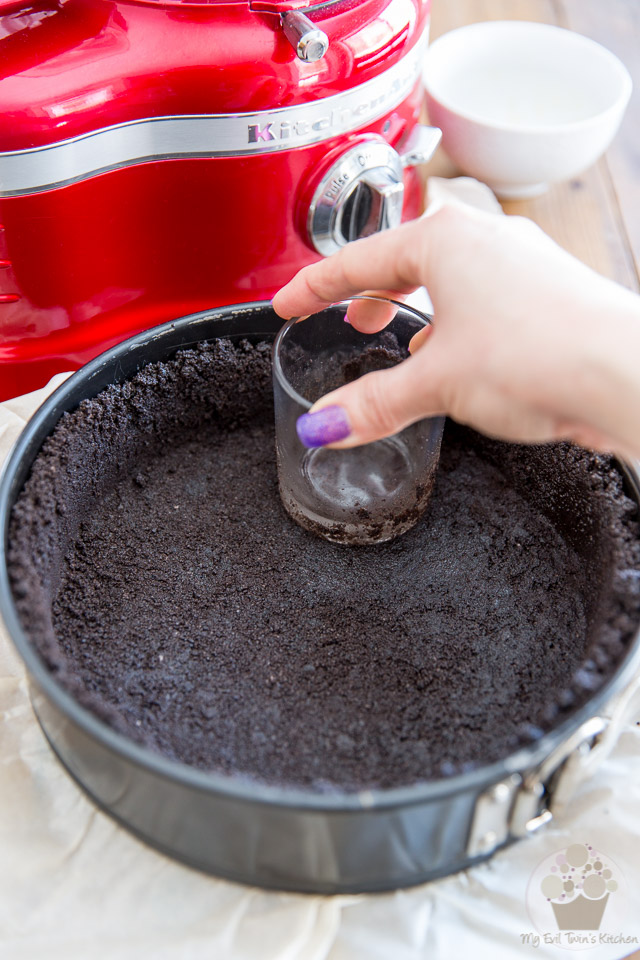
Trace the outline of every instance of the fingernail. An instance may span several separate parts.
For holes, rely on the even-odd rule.
[[[351,430],[346,411],[340,405],[326,406],[314,413],[304,414],[298,418],[296,426],[299,439],[308,448],[322,447],[344,439],[349,436]]]

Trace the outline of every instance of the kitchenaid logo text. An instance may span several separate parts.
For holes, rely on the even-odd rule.
[[[248,143],[253,144],[275,141],[307,140],[317,134],[319,139],[331,133],[338,134],[361,125],[368,120],[385,112],[386,106],[397,102],[414,82],[415,72],[412,68],[410,73],[395,78],[384,91],[364,101],[354,105],[344,105],[331,110],[313,119],[279,120],[248,124]]]

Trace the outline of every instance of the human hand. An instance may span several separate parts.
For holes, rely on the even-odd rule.
[[[567,438],[588,446],[629,456],[640,454],[640,298],[597,274],[562,250],[529,220],[485,213],[458,205],[446,205],[431,214],[392,230],[349,244],[332,257],[302,269],[273,299],[274,309],[283,317],[309,314],[363,291],[403,296],[425,284],[434,305],[434,324],[428,333],[413,340],[411,357],[393,369],[372,373],[321,398],[306,417],[317,437],[324,407],[339,408],[344,424],[342,439],[329,445],[344,448],[380,439],[425,416],[445,414],[495,437],[522,442],[539,442]],[[373,332],[384,327],[389,315],[377,305],[357,300],[348,314],[356,329]],[[336,409],[330,411],[335,428]]]

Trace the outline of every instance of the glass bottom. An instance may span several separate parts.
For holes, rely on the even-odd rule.
[[[396,500],[406,499],[408,487],[415,496],[415,487],[412,462],[405,444],[397,438],[391,438],[344,451],[320,448],[311,450],[304,456],[301,466],[302,474],[319,503],[325,502],[334,510],[352,513],[359,510],[388,513]]]
[[[409,449],[401,438],[395,437],[347,450],[330,450],[322,448],[307,451],[301,463],[300,497],[281,486],[282,500],[289,514],[302,526],[334,542],[354,544],[372,544],[389,540],[411,528],[423,512],[433,487],[434,474],[417,482]]]

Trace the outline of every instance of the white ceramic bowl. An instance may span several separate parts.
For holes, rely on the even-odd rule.
[[[447,33],[433,43],[427,52],[423,76],[426,90],[430,121],[442,129],[444,148],[460,170],[489,184],[502,197],[525,197],[543,193],[550,183],[570,178],[590,166],[607,149],[619,126],[631,94],[632,82],[627,69],[610,51],[586,37],[555,26],[523,21],[492,21],[472,24]]]

